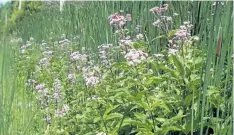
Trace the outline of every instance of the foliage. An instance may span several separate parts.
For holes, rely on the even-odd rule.
[[[19,128],[12,122],[0,129],[0,133],[7,134],[58,134],[71,135],[75,134],[100,135],[146,134],[167,135],[192,134],[214,134],[227,135],[232,133],[232,85],[231,52],[231,35],[222,41],[221,56],[215,56],[213,44],[218,43],[217,38],[224,33],[228,35],[232,32],[228,21],[218,24],[215,17],[222,14],[222,18],[230,19],[232,5],[224,4],[226,12],[222,11],[222,4],[216,3],[216,11],[212,21],[207,21],[206,29],[198,30],[198,25],[193,25],[188,21],[176,22],[178,15],[170,15],[171,8],[176,6],[165,5],[146,10],[151,17],[153,24],[141,19],[140,23],[155,29],[144,32],[133,16],[124,10],[110,15],[106,12],[102,12],[102,17],[106,21],[92,20],[86,23],[96,24],[88,29],[82,19],[75,27],[79,27],[81,31],[88,34],[72,35],[72,31],[58,36],[59,31],[71,27],[59,27],[53,32],[46,33],[49,37],[31,38],[24,42],[25,37],[12,39],[9,43],[13,57],[12,71],[15,75],[14,79],[18,90],[17,92],[19,99],[12,98],[12,104],[16,109],[8,112],[12,114],[2,118],[3,122],[11,119],[18,113],[24,117],[17,117],[17,120],[23,123]],[[18,29],[40,33],[36,28],[28,29],[20,27],[28,17],[23,17],[22,23],[16,24]],[[99,30],[99,25],[106,26],[108,19],[110,26],[106,27],[105,34],[100,31],[94,32],[90,30]],[[109,2],[104,2],[103,6],[97,7],[105,9]],[[77,11],[69,9],[69,12],[65,11],[59,14],[71,13]],[[69,22],[63,15],[61,21]],[[74,8],[69,3],[65,8]],[[0,109],[0,114],[5,114],[4,109]],[[15,20],[23,14],[19,12]],[[155,35],[150,32],[160,30]],[[22,100],[22,105],[15,105]],[[90,7],[82,10],[88,12]],[[10,102],[7,110],[12,107]],[[190,34],[197,29],[197,33]],[[189,6],[196,6],[192,4],[189,2]],[[92,38],[93,34],[99,35]],[[40,42],[40,38],[46,39]],[[10,94],[14,97],[14,91]],[[8,89],[4,87],[4,92]]]

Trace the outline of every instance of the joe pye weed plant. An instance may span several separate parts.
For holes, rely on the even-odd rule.
[[[232,117],[225,113],[225,109],[230,110],[231,105],[225,101],[231,99],[230,92],[225,92],[225,89],[230,87],[230,76],[225,78],[226,74],[219,73],[220,82],[214,76],[219,68],[214,61],[206,61],[207,57],[211,55],[210,50],[206,51],[203,47],[204,42],[200,41],[205,39],[207,35],[194,32],[197,28],[189,21],[181,21],[180,27],[175,20],[182,13],[171,13],[170,4],[165,4],[160,7],[155,7],[148,9],[148,14],[153,16],[151,23],[147,20],[141,21],[136,24],[134,16],[123,10],[121,10],[108,16],[107,13],[103,13],[109,26],[111,33],[106,32],[107,42],[99,44],[94,38],[90,36],[94,45],[90,48],[84,45],[79,41],[86,36],[63,34],[58,36],[54,32],[50,32],[49,37],[39,42],[35,39],[31,38],[25,42],[20,39],[11,44],[14,50],[14,67],[17,74],[16,79],[18,80],[17,85],[24,86],[24,93],[29,100],[30,98],[31,109],[35,114],[32,118],[30,125],[38,134],[55,135],[139,135],[173,135],[212,134],[228,134],[232,132],[231,128],[224,126],[231,123]],[[143,23],[149,23],[158,33],[157,37],[149,38],[146,29],[142,27]],[[219,58],[230,63],[231,57],[227,58],[222,56]],[[203,69],[209,65],[214,66],[208,71]],[[227,74],[232,70],[228,67],[224,67]],[[156,48],[156,54],[154,49],[155,41],[159,41]],[[211,73],[210,80],[205,75],[207,72]],[[208,82],[206,93],[204,90],[204,85]],[[28,130],[18,131],[22,134]],[[109,39],[115,39],[111,44]],[[226,51],[222,48],[222,55]],[[220,34],[223,29],[219,28]],[[219,82],[220,87],[215,83]],[[228,50],[227,57],[230,53]]]

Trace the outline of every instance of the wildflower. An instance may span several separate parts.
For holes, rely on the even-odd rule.
[[[159,27],[161,23],[160,19],[156,20],[154,23],[153,21],[153,25]]]
[[[43,89],[39,89],[38,92],[40,95],[40,96],[44,97],[48,95],[49,91],[49,89],[47,88]]]
[[[45,118],[45,119],[48,123],[49,121],[50,123],[51,117],[50,115],[46,115]]]
[[[39,63],[42,67],[46,67],[49,63],[49,62],[48,58],[42,58],[39,62]]]
[[[53,51],[44,51],[42,54],[45,56],[49,56],[53,54]]]
[[[63,47],[67,47],[65,46],[69,45],[70,41],[68,39],[64,39],[64,40],[59,41],[59,44]]]
[[[129,65],[135,66],[140,63],[148,57],[148,54],[143,52],[144,51],[132,49],[125,55],[125,57],[127,60]]]
[[[86,77],[85,80],[86,82],[86,86],[91,87],[95,86],[98,82],[99,84],[99,78],[95,76],[89,76],[91,77]]]
[[[162,54],[155,54],[152,56],[159,57],[164,57],[164,55]]]
[[[136,28],[135,28],[137,33],[140,33],[141,32],[141,28],[142,26],[141,25],[137,25]]]
[[[106,65],[110,65],[110,58],[109,60],[110,56],[110,52],[113,48],[113,45],[111,44],[103,44],[99,46],[98,47],[99,53],[98,51],[100,59],[102,64],[108,66]]]
[[[122,13],[125,11],[123,10],[118,11],[121,13]]]
[[[36,83],[36,81],[32,79],[28,79],[26,85],[28,86],[32,85]]]
[[[172,21],[172,17],[166,17],[166,19],[169,23],[170,22]]]
[[[66,37],[65,33],[64,35],[63,33],[61,36],[61,39],[65,39]]]
[[[36,85],[35,89],[38,90],[40,90],[44,89],[45,85],[45,83],[41,83],[41,84]]]
[[[56,109],[55,112],[55,117],[61,117],[65,116],[68,112],[69,110],[69,106],[65,104],[66,105],[63,105],[62,109]]]
[[[159,8],[160,7],[155,7],[149,10],[153,13],[155,13],[160,14],[168,10],[168,4],[164,4],[163,7]]]
[[[120,27],[121,28],[125,25],[126,21],[125,17],[118,14],[119,13],[114,13],[116,14],[113,14],[108,17],[109,23],[111,25],[116,27]]]
[[[136,39],[139,41],[144,39],[144,38],[143,34],[140,33],[136,35]]]
[[[134,42],[130,39],[124,38],[126,39],[123,39],[119,40],[119,46],[122,47],[120,48],[126,52],[124,53],[128,52],[129,49],[134,48],[132,46]]]
[[[126,14],[126,20],[128,21],[132,21],[132,19],[131,14]]]
[[[55,102],[60,102],[61,100],[61,92],[60,92],[62,87],[61,82],[59,79],[55,79],[54,83],[53,84],[53,91],[54,89],[53,98],[57,101]]]
[[[61,87],[61,81],[59,79],[55,79],[54,84],[53,82],[54,90],[55,91],[60,91]]]
[[[75,74],[69,74],[68,76],[68,80],[74,83],[75,82],[75,78],[76,78]]]
[[[92,96],[91,98],[87,98],[87,101],[91,101],[100,100],[101,98],[96,95]]]
[[[81,54],[77,51],[78,52],[74,52],[70,55],[70,59],[74,61],[77,61],[86,62],[88,57],[86,54]]]
[[[177,49],[173,49],[169,48],[169,53],[168,51],[169,55],[175,55],[177,51],[178,53],[178,50]]]
[[[199,37],[197,36],[193,36],[192,40],[193,39],[195,41],[199,41]]]
[[[34,41],[34,38],[30,37],[30,41]]]
[[[115,13],[113,14],[108,17],[109,23],[110,25],[115,27],[116,28],[123,28],[123,27],[126,23],[128,21],[132,21],[132,19],[131,14],[126,14],[126,16],[125,17],[121,15],[117,14],[119,13]]]
[[[173,13],[173,16],[178,16],[180,14],[176,13]]]
[[[179,30],[175,33],[176,34],[174,35],[180,39],[187,39],[187,36],[190,34],[186,31],[188,30],[179,29],[181,30]]]

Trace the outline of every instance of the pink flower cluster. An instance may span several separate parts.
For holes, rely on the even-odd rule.
[[[160,14],[168,10],[168,4],[164,4],[163,7],[159,8],[161,7],[155,7],[149,10],[153,13],[155,13]]]
[[[125,56],[125,57],[127,60],[129,65],[134,66],[135,66],[140,63],[148,57],[148,54],[140,50],[131,49]]]
[[[158,27],[162,27],[163,25],[172,23],[172,17],[165,16],[161,16],[160,19],[159,19],[154,22],[153,23],[154,26]]]
[[[54,89],[53,98],[57,101],[55,102],[60,102],[61,100],[61,95],[62,97],[61,92],[61,87],[62,89],[61,81],[59,79],[55,79],[54,83],[53,84],[53,91]]]
[[[70,41],[68,39],[64,39],[64,40],[59,41],[60,46],[64,48],[68,45],[69,45]]]
[[[74,61],[78,61],[85,62],[87,61],[87,57],[89,57],[85,54],[81,54],[77,51],[78,52],[74,52],[70,55],[70,59]]]
[[[42,58],[39,62],[39,63],[44,69],[49,63],[49,59],[47,58]]]
[[[85,79],[86,83],[86,86],[92,86],[90,87],[97,85],[95,84],[99,83],[99,77],[93,76],[88,77],[88,75]]]
[[[61,117],[65,116],[68,112],[69,111],[69,107],[66,103],[65,105],[63,105],[62,109],[56,109],[55,112],[55,117]]]
[[[96,75],[95,76],[95,72],[98,72],[99,68],[98,70],[98,67],[95,66],[93,71],[90,67],[84,67],[82,70],[84,79],[85,79],[86,86],[89,87],[93,87],[100,82],[100,78]]]
[[[45,83],[41,83],[41,84],[36,85],[35,89],[37,90],[41,90],[45,88]]]
[[[110,65],[109,56],[109,54],[111,50],[113,47],[113,45],[111,44],[103,44],[99,46],[98,47],[99,53],[99,57],[101,61],[102,64],[105,65]]]
[[[173,39],[180,39],[185,40],[189,38],[190,37],[190,33],[189,32],[192,27],[192,26],[189,21],[188,22],[184,22],[183,25],[181,25],[179,30],[175,33],[175,38]]]
[[[113,14],[108,17],[109,23],[110,25],[115,27],[116,28],[123,28],[123,27],[126,23],[128,21],[132,21],[132,19],[131,14],[126,14],[126,16],[121,15],[117,13],[115,13]]]

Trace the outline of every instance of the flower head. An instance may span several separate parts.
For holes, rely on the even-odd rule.
[[[129,65],[135,66],[140,63],[148,57],[148,54],[140,50],[131,49],[125,56],[125,57],[127,60]]]

